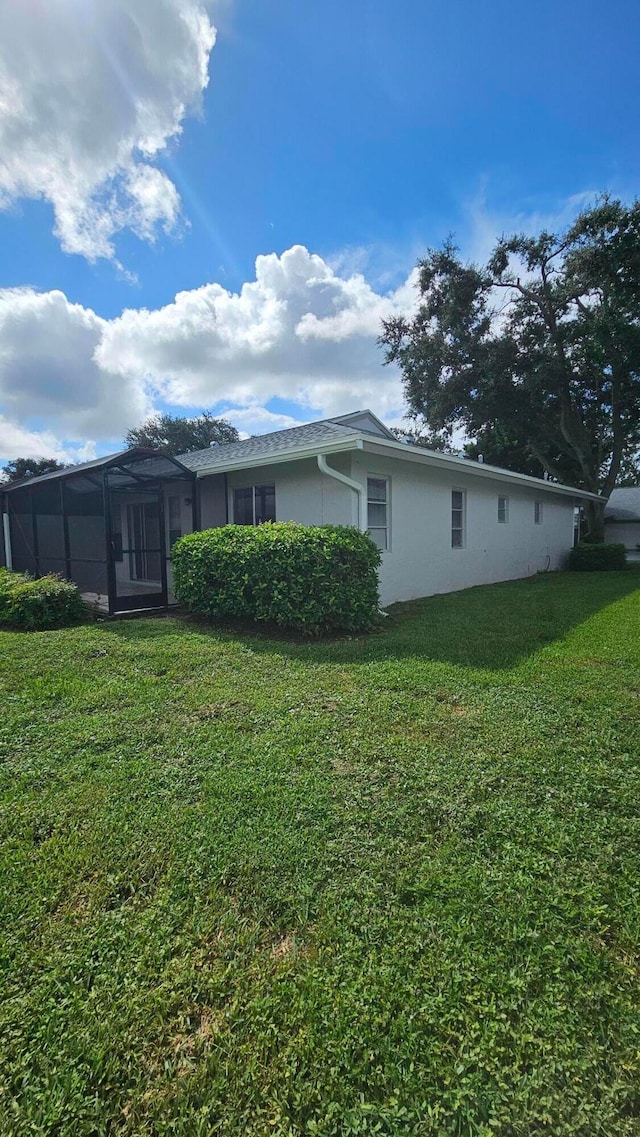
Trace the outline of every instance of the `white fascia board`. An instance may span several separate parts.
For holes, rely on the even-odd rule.
[[[381,440],[374,442],[363,437],[364,451],[446,469],[448,467],[459,472],[463,471],[470,475],[522,485],[541,492],[550,492],[579,499],[602,501],[601,496],[573,487],[567,486],[470,460],[402,443]]]
[[[285,450],[248,458],[241,458],[207,468],[199,468],[195,471],[197,479],[221,473],[228,473],[241,470],[302,460],[308,458],[316,458],[318,454],[330,454],[363,449],[363,440],[355,434],[353,439],[341,439],[331,443],[326,442],[304,447]]]

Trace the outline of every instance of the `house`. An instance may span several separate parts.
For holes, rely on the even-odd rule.
[[[640,560],[640,486],[615,488],[612,492],[605,510],[605,541],[610,542],[623,543],[627,550],[628,560]]]
[[[171,546],[184,533],[231,523],[254,524],[275,520],[293,520],[307,524],[353,525],[367,531],[382,551],[380,586],[382,605],[559,568],[574,542],[574,508],[592,496],[580,490],[401,442],[369,410],[362,411],[170,458],[153,451],[134,449],[6,487],[2,503],[5,559],[11,567],[37,574],[54,571],[76,581],[85,594],[111,613],[171,603]]]

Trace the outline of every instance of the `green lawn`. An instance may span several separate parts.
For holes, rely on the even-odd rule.
[[[43,634],[0,634],[2,796],[0,862],[0,1133],[4,1136],[184,1135],[344,1137],[351,1134],[534,1135],[638,1135],[640,1131],[640,573],[552,575],[434,598],[396,609],[382,631],[369,637],[298,645],[201,627],[172,618],[114,622]]]

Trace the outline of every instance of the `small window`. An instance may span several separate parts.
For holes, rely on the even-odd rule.
[[[367,527],[369,535],[374,542],[380,549],[385,550],[389,548],[388,488],[388,478],[368,477],[367,482]]]
[[[169,533],[169,547],[172,548],[176,541],[180,539],[182,535],[181,520],[181,502],[179,496],[168,496],[168,503]]]
[[[268,521],[276,521],[275,490],[275,485],[261,485],[236,489],[233,493],[233,518],[235,524],[244,525],[258,525]]]
[[[466,492],[462,490],[457,490],[453,489],[451,496],[451,544],[453,548],[460,548],[464,547],[465,532],[465,504]]]
[[[508,523],[509,517],[509,501],[508,497],[500,496],[498,498],[498,522],[502,524]]]
[[[543,509],[542,502],[538,501],[534,501],[534,520],[535,524],[541,524],[543,519]]]

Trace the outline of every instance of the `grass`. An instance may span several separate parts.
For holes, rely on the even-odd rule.
[[[0,635],[2,690],[0,856],[0,1132],[8,1137],[169,1137],[322,1137],[358,1135],[636,1135],[640,1132],[639,1005],[640,881],[640,573],[549,575],[404,605],[373,637],[297,645],[197,626],[173,618],[112,622],[57,632]]]

